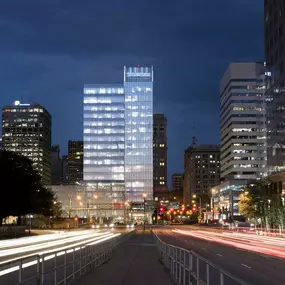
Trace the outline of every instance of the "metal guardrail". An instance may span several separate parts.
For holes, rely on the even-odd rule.
[[[211,285],[209,284],[218,285],[249,285],[249,284],[230,274],[204,258],[200,256],[194,252],[162,242],[156,234],[152,232],[155,238],[157,246],[159,250],[160,254],[160,258],[164,265],[169,271],[172,276],[178,284],[189,285]]]
[[[1,264],[0,267],[0,284],[35,285],[57,285],[64,284],[80,276],[85,274],[92,269],[97,267],[106,262],[111,258],[115,250],[116,246],[133,232],[130,232],[124,235],[120,234],[101,243],[100,240],[92,242],[88,244],[59,251],[54,251],[41,255],[35,255],[28,257]],[[9,273],[1,276],[3,270],[11,273]]]

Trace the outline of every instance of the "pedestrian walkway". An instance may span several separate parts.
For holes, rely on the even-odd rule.
[[[169,274],[159,260],[159,254],[149,229],[145,233],[141,230],[133,234],[118,246],[111,260],[107,263],[96,268],[86,275],[74,281],[71,285],[149,285],[156,285],[160,284],[167,285],[173,285],[174,283],[171,279]]]

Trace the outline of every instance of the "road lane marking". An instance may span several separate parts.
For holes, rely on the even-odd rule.
[[[241,265],[247,268],[251,269],[251,267],[245,264],[243,264]]]
[[[222,257],[222,255],[220,254],[215,254],[218,256]]]

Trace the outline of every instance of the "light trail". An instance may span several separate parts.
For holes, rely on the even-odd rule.
[[[57,252],[50,255],[44,257],[44,261],[52,259],[56,256],[60,256],[65,254],[66,253],[64,252],[69,253],[73,252],[73,247],[75,252],[89,245],[92,245],[97,244],[116,237],[122,234],[120,233],[115,234],[113,233],[109,233],[102,236],[96,237],[84,242],[80,242],[72,245],[72,250],[71,248],[70,250],[71,246],[67,246],[59,248]],[[6,275],[15,271],[19,270],[19,266],[13,266],[13,267],[5,269],[1,271],[0,272],[0,276]],[[34,259],[34,261],[27,262],[22,265],[23,268],[31,267],[32,266],[37,265],[38,261]],[[50,251],[44,251],[36,253],[39,255],[44,255],[55,251],[53,250],[48,250]],[[39,262],[43,262],[43,258],[39,258]],[[13,261],[14,260],[10,260],[5,262],[5,263]]]
[[[279,241],[279,239],[275,241],[275,244],[272,240],[270,245],[266,244],[265,246],[264,242],[268,243],[268,239],[261,236],[252,241],[248,239],[253,237],[245,234],[233,235],[231,236],[227,233],[226,235],[219,233],[210,232],[202,231],[190,231],[180,230],[174,229],[172,232],[193,237],[230,246],[245,250],[256,252],[273,256],[281,258],[285,258],[285,252],[284,243]]]
[[[93,231],[89,230],[84,230],[86,231],[72,232],[60,232],[52,234],[47,234],[35,236],[23,237],[18,239],[4,240],[0,241],[0,250],[1,250],[8,247],[12,247],[21,246],[34,243],[39,243],[45,241],[68,238],[69,237],[87,234],[93,232],[94,234],[94,229]]]
[[[62,239],[44,243],[33,245],[28,245],[21,248],[9,249],[4,250],[0,251],[0,257],[10,256],[12,255],[30,252],[33,251],[41,250],[47,248],[59,246],[64,244],[78,241],[87,239],[90,237],[94,237],[94,235],[99,236],[105,234],[103,233],[96,233],[96,235],[93,231],[93,234],[86,234],[68,238],[69,239]],[[38,253],[33,253],[36,254]]]

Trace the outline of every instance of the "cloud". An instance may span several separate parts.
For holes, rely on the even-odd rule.
[[[65,153],[68,139],[80,139],[82,135],[82,88],[85,83],[102,83],[123,82],[123,64],[152,64],[155,68],[154,107],[156,112],[164,112],[168,118],[169,158],[169,173],[182,170],[183,151],[191,142],[192,136],[196,135],[199,143],[215,143],[219,141],[219,81],[229,62],[243,60],[260,60],[263,56],[263,5],[260,0],[218,0],[214,1],[204,0],[195,1],[183,0],[145,0],[141,1],[125,0],[95,1],[61,0],[13,0],[1,2],[0,17],[0,35],[1,39],[0,52],[0,105],[9,104],[20,97],[41,102],[53,115],[53,143],[60,143]]]

